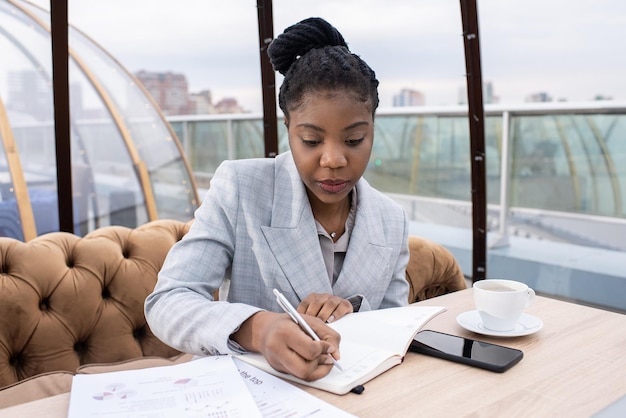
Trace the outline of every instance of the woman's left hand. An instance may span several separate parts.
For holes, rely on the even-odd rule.
[[[317,317],[323,321],[329,323],[334,321],[353,311],[352,304],[347,300],[337,296],[329,294],[321,294],[313,293],[308,296],[298,305],[297,310],[300,314],[305,314]]]

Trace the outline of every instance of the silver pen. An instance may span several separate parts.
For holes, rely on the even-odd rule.
[[[320,339],[314,331],[290,303],[282,293],[276,289],[273,289],[273,293],[275,294],[278,303],[283,310],[291,317],[293,321],[303,329],[312,339],[316,341],[320,341]],[[343,372],[342,368],[337,361],[332,355],[331,353],[328,353],[329,357],[332,359],[334,366]]]

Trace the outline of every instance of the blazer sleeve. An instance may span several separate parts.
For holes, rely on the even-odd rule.
[[[246,304],[214,300],[213,292],[219,288],[230,272],[235,247],[239,193],[237,174],[230,162],[226,161],[219,166],[211,182],[211,186],[202,204],[195,213],[195,220],[187,234],[172,247],[165,260],[154,290],[145,300],[145,312],[147,321],[153,333],[165,343],[181,351],[201,355],[223,354],[243,351],[229,337],[246,319],[262,309]]]

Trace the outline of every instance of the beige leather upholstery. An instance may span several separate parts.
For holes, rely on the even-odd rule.
[[[46,234],[25,243],[9,238],[0,238],[0,387],[12,386],[0,392],[0,406],[8,398],[10,403],[18,399],[12,393],[28,387],[32,396],[46,396],[60,387],[67,387],[67,374],[108,368],[107,364],[135,360],[117,367],[137,367],[141,364],[153,364],[147,357],[173,358],[180,353],[159,341],[151,332],[144,317],[144,300],[156,283],[158,273],[168,251],[188,230],[190,224],[173,220],[158,220],[132,229],[114,226],[101,228],[82,238],[71,234],[58,232]],[[438,244],[418,237],[409,237],[411,257],[407,271],[407,279],[411,285],[410,302],[465,288],[465,283],[460,268],[450,253]],[[54,380],[55,386],[45,385],[41,391],[33,390],[48,380]],[[63,381],[58,383],[54,372],[58,372]],[[39,380],[24,380],[41,375]],[[15,385],[22,380],[26,385]]]
[[[89,234],[83,238],[67,233],[58,232],[42,235],[26,243],[8,238],[0,238],[0,387],[43,373],[55,371],[74,371],[81,365],[91,363],[106,363],[146,356],[170,357],[179,353],[154,337],[146,323],[143,310],[144,300],[154,286],[165,256],[173,244],[187,232],[188,224],[171,220],[159,220],[131,229],[123,227],[104,227]]]
[[[443,246],[427,239],[416,236],[409,236],[410,260],[406,272],[406,277],[410,285],[409,302],[410,303],[438,296],[455,291],[465,289],[467,285],[462,271],[454,256]]]
[[[64,393],[70,392],[73,378],[76,373],[68,372],[50,372],[37,375],[6,386],[0,390],[0,415],[5,417],[11,415],[4,415],[2,409],[28,402],[30,402]]]

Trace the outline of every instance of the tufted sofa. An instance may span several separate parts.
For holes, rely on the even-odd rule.
[[[157,220],[132,229],[118,226],[103,227],[82,238],[68,233],[56,232],[45,234],[26,243],[10,238],[0,238],[0,389],[0,408],[16,402],[20,395],[27,395],[29,384],[33,393],[28,399],[46,396],[57,390],[68,391],[73,373],[108,370],[94,366],[132,360],[151,359],[177,359],[181,353],[159,341],[151,332],[144,317],[143,306],[146,297],[153,288],[167,252],[188,230],[190,223],[172,220]],[[410,240],[411,259],[406,273],[411,289],[409,303],[465,288],[464,277],[454,257],[443,247],[430,241],[412,236]],[[58,373],[65,374],[64,383],[59,383]],[[48,390],[41,392],[41,381]],[[148,361],[145,366],[154,365]]]
[[[189,229],[186,223],[170,220],[161,220],[130,229],[123,227],[106,227],[95,231],[82,238],[68,233],[54,232],[40,236],[26,243],[9,238],[0,238],[0,387],[4,386],[41,373],[60,370],[73,371],[82,365],[92,363],[115,362],[143,356],[175,356],[178,352],[159,341],[150,331],[143,314],[144,299],[155,285],[157,274],[168,251]]]

